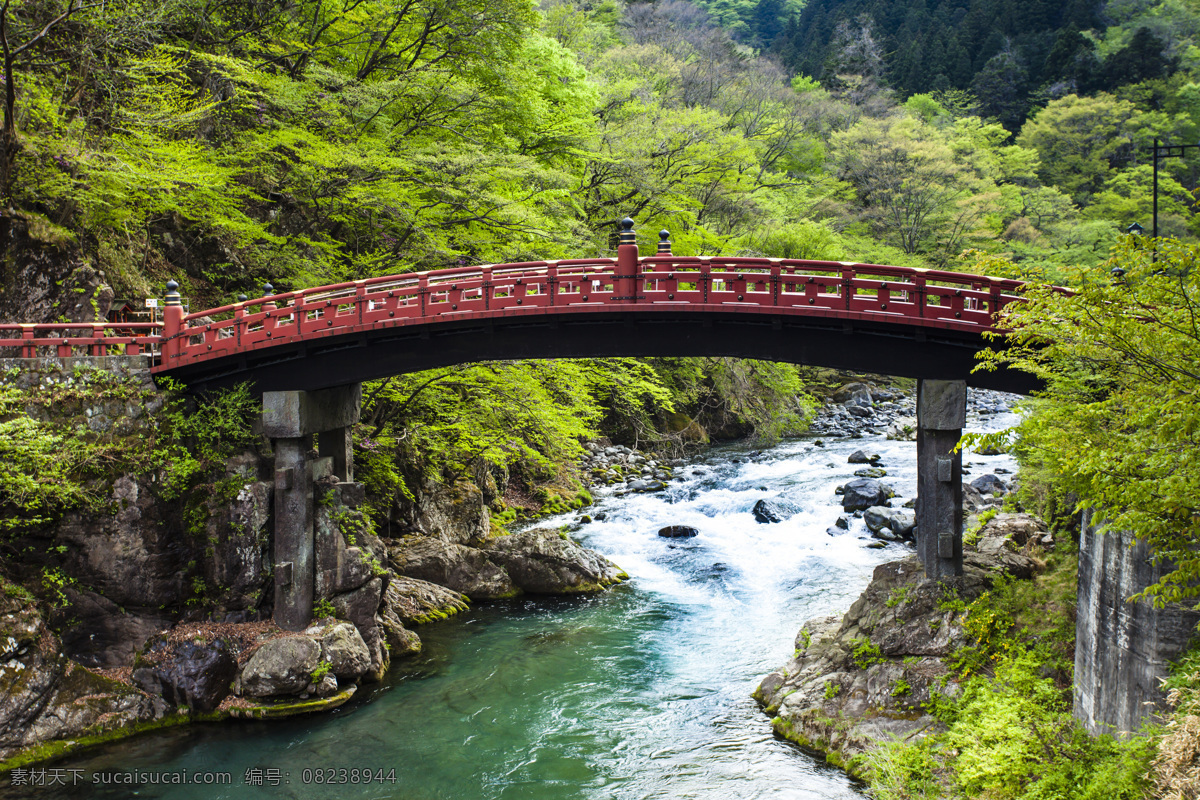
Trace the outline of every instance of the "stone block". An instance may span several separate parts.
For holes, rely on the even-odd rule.
[[[308,392],[300,391],[271,391],[263,393],[263,433],[270,438],[297,438],[351,426],[358,422],[361,410],[361,383]]]
[[[966,424],[966,381],[921,380],[918,386],[918,426],[926,430],[961,430]]]

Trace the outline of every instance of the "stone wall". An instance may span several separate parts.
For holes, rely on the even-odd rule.
[[[1166,709],[1159,679],[1166,677],[1170,661],[1176,658],[1193,639],[1200,612],[1173,604],[1161,610],[1146,601],[1128,602],[1128,598],[1157,581],[1165,569],[1150,562],[1147,545],[1125,532],[1096,533],[1099,523],[1090,511],[1085,514],[1081,533],[1077,604],[1074,698],[1074,715],[1092,733],[1136,731],[1144,720]]]

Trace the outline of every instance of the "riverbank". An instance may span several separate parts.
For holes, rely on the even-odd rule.
[[[402,653],[416,651],[411,645],[416,636],[410,628],[414,625],[442,617],[465,605],[465,598],[453,588],[458,580],[480,583],[480,575],[504,575],[509,583],[500,586],[493,596],[499,599],[511,593],[512,576],[523,571],[504,561],[503,548],[497,550],[495,533],[488,526],[503,487],[494,485],[490,490],[485,481],[483,489],[468,483],[458,483],[449,491],[432,488],[417,493],[417,500],[405,512],[394,516],[394,526],[406,526],[410,532],[400,536],[382,536],[378,543],[359,526],[351,532],[338,530],[346,546],[377,555],[377,562],[390,573],[379,616],[379,625],[386,635],[396,630],[407,631],[398,648],[396,639],[391,640],[390,657],[397,660]],[[868,520],[853,519],[853,532],[843,537],[824,533],[825,529],[836,527],[836,506],[829,513],[802,508],[812,501],[797,502],[788,500],[794,489],[763,491],[765,485],[784,476],[779,471],[796,469],[791,459],[801,455],[800,469],[828,476],[819,481],[821,495],[833,501],[835,484],[845,482],[849,475],[831,461],[834,451],[852,444],[851,439],[829,438],[816,442],[799,442],[784,448],[790,455],[785,459],[750,449],[743,450],[726,466],[747,471],[751,477],[739,480],[736,485],[753,497],[751,507],[763,502],[787,501],[802,512],[777,525],[764,525],[751,514],[721,535],[722,539],[735,532],[753,542],[770,533],[765,540],[777,555],[795,546],[790,538],[810,529],[826,540],[811,552],[824,552],[831,548],[837,559],[853,558],[855,563],[864,546],[879,546],[903,552],[902,545],[885,541],[867,527]],[[704,491],[719,474],[703,475],[704,467],[693,468],[676,461],[669,463],[614,445],[596,445],[589,450],[584,466],[601,473],[595,476],[604,480],[593,485],[593,490],[603,499],[621,499],[631,510],[648,517],[657,513],[648,513],[645,502],[657,507],[672,507],[667,522],[679,522],[679,499],[695,491]],[[610,529],[608,520],[585,518],[606,513],[585,508],[550,520],[551,525],[576,525],[573,535],[587,541],[596,541]],[[285,693],[293,700],[270,700],[268,705],[301,705],[311,710],[320,708],[320,693],[329,694],[329,688],[321,689],[309,670],[306,681],[292,680]],[[160,703],[158,708],[151,707],[142,712],[151,718],[132,722],[125,730],[134,731],[167,718],[174,724],[180,716],[209,720],[214,712],[193,709],[181,715],[174,704]],[[557,548],[571,546],[555,531],[550,535],[519,531],[511,541],[533,539],[546,557],[541,563],[556,562]],[[706,552],[705,542],[716,533],[705,519],[695,518],[694,523],[701,536],[687,545],[675,545],[689,560],[693,551]],[[728,551],[713,564],[703,566],[704,574],[722,580],[738,557]],[[916,482],[907,477],[902,466],[890,478],[902,492],[910,498]],[[399,628],[388,629],[389,609],[399,609],[407,604],[417,606],[399,615]],[[639,564],[643,558],[640,548],[629,552],[617,550],[613,560],[620,564],[627,557]],[[244,670],[252,649],[234,647],[239,670]],[[903,412],[902,401],[894,408],[872,409],[871,414],[886,420],[890,414]],[[270,697],[280,697],[268,681],[263,691]],[[451,587],[421,581],[423,577],[436,578]],[[68,735],[66,741],[81,743],[88,741],[81,736]],[[366,697],[371,694],[370,684],[359,680]],[[254,519],[253,503],[241,518]],[[870,558],[869,565],[893,550],[887,550]],[[354,683],[355,679],[337,680],[339,688]],[[724,507],[714,506],[709,513],[724,513]],[[397,593],[390,588],[404,584],[406,591]],[[746,566],[747,575],[764,567]],[[681,486],[697,486],[681,496]],[[261,647],[268,638],[249,643]],[[345,514],[330,514],[331,519],[338,516],[345,523]],[[311,637],[319,643],[322,636],[314,632]],[[431,601],[435,592],[442,592],[441,597]],[[118,718],[110,716],[105,721],[120,722]],[[247,498],[257,497],[254,491],[248,491]],[[426,556],[420,559],[412,557],[414,552]],[[472,591],[480,594],[480,586],[474,585]],[[884,387],[874,387],[878,391],[892,391]],[[421,606],[418,602],[423,596],[427,605]],[[155,691],[162,698],[163,686]],[[607,546],[602,549],[612,555],[613,551]],[[774,575],[777,566],[767,567]],[[747,485],[746,480],[756,481],[753,486]],[[398,577],[401,572],[409,573],[405,578]],[[652,481],[648,487],[638,483]],[[287,669],[275,671],[285,675]],[[593,574],[604,572],[599,567]],[[868,441],[875,434],[867,433]],[[869,575],[869,566],[862,579]],[[258,623],[227,623],[251,625]],[[736,549],[745,545],[731,545]]]
[[[808,619],[797,634],[791,659],[763,679],[753,693],[779,735],[869,783],[871,796],[883,800],[983,796],[1007,800],[1055,797],[1140,800],[1150,797],[1190,798],[1200,766],[1195,710],[1196,655],[1186,656],[1172,670],[1170,703],[1159,703],[1161,716],[1139,731],[1118,736],[1089,734],[1072,714],[1075,656],[1079,535],[1101,535],[1062,518],[1055,533],[1039,518],[1020,512],[1020,502],[1007,492],[1023,480],[1000,469],[964,484],[964,516],[968,518],[963,578],[935,583],[927,580],[913,557],[879,565],[870,584],[845,613]],[[879,508],[865,512],[878,523],[894,512]],[[1042,497],[1046,487],[1030,486],[1024,497]]]

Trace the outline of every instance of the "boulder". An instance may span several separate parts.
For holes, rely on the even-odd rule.
[[[407,536],[388,547],[389,562],[398,574],[442,585],[476,600],[507,598],[519,592],[506,571],[491,561],[486,553],[479,549],[426,536]]]
[[[585,548],[556,531],[547,529],[535,529],[492,539],[486,556],[504,568],[515,586],[526,592],[537,594],[568,594],[597,592],[628,577],[619,568],[595,551]]]
[[[989,505],[980,491],[970,484],[962,483],[962,497],[963,509],[969,513],[974,513]]]
[[[888,440],[905,441],[915,441],[917,432],[916,427],[916,421],[915,417],[897,417],[889,426],[885,435]]]
[[[134,683],[151,695],[161,696],[171,707],[185,706],[194,712],[206,713],[214,710],[231,691],[231,684],[237,676],[237,661],[227,644],[219,639],[209,643],[186,642],[171,649],[169,654],[158,664],[135,669],[132,676]]]
[[[887,472],[885,469],[877,467],[869,467],[854,471],[855,477],[874,478],[881,478],[886,476]]]
[[[421,625],[468,610],[467,598],[458,592],[428,581],[393,574],[386,587],[383,614],[390,612],[402,626]]]
[[[166,710],[164,702],[130,685],[99,675],[81,667],[61,654],[57,639],[29,601],[22,600],[16,589],[0,578],[0,760],[9,759],[24,749],[54,740],[63,740],[115,730],[161,717]]]
[[[381,680],[389,662],[388,652],[384,643],[385,639],[379,615],[383,602],[384,585],[381,577],[376,577],[361,587],[351,592],[336,595],[331,600],[339,619],[348,620],[358,631],[366,645],[371,661],[371,668],[365,677],[369,680]]]
[[[63,590],[68,602],[64,608],[52,610],[49,623],[60,628],[63,652],[78,663],[91,667],[108,667],[129,665],[135,655],[152,636],[170,627],[172,620],[170,616],[156,609],[122,608],[111,600],[97,593],[68,586]]]
[[[347,622],[337,622],[323,628],[316,633],[321,649],[321,660],[330,664],[330,672],[343,681],[356,679],[372,670],[372,658],[364,639],[355,626]]]
[[[874,506],[864,510],[864,520],[869,530],[879,538],[911,539],[915,525],[915,514],[907,511],[880,506]],[[886,530],[892,535],[883,535]]]
[[[283,695],[298,695],[312,683],[312,674],[320,664],[322,653],[320,644],[309,635],[297,635],[271,639],[261,645],[249,659],[237,681],[236,690],[238,694],[262,698]]]
[[[1007,493],[1009,489],[1008,485],[1001,479],[993,474],[986,474],[978,477],[970,482],[971,486],[983,494],[991,494],[995,496],[1001,496]]]
[[[391,658],[402,658],[420,653],[422,647],[422,642],[416,633],[407,629],[397,614],[392,608],[388,606],[380,616],[382,630]]]
[[[895,494],[891,488],[877,480],[868,478],[857,478],[844,485],[842,496],[842,506],[845,511],[853,511],[864,510],[873,506],[882,505]]]
[[[835,403],[850,405],[869,405],[872,401],[872,388],[860,382],[853,382],[844,385],[835,391],[832,398]]]
[[[211,550],[201,563],[206,583],[216,595],[208,598],[227,611],[247,611],[255,609],[268,586],[273,591],[268,567],[270,563],[268,523],[273,509],[273,483],[255,481],[261,459],[256,453],[249,452],[231,459],[227,467],[227,479],[240,478],[244,482],[232,501],[215,496],[208,499],[205,526],[205,540]]]
[[[661,528],[658,532],[658,536],[668,538],[688,538],[697,536],[699,532],[696,528],[690,526],[680,525],[674,525]]]
[[[798,513],[801,509],[788,501],[776,498],[777,499],[762,499],[756,502],[752,510],[753,515],[758,523],[776,523],[781,522]]]

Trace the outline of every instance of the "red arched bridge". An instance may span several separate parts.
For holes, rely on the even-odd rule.
[[[163,323],[74,323],[0,326],[0,347],[19,348],[22,356],[124,353],[153,355],[155,374],[167,374],[199,389],[251,380],[259,391],[320,389],[467,361],[522,358],[716,355],[748,357],[929,379],[966,380],[974,386],[1024,392],[1034,387],[1032,376],[1012,371],[970,373],[997,311],[1017,299],[1018,281],[962,273],[860,263],[760,258],[690,257],[672,255],[665,231],[655,256],[639,257],[630,220],[625,221],[617,257],[516,263],[401,274],[259,297],[223,307],[185,313],[174,283],[169,284]]]

